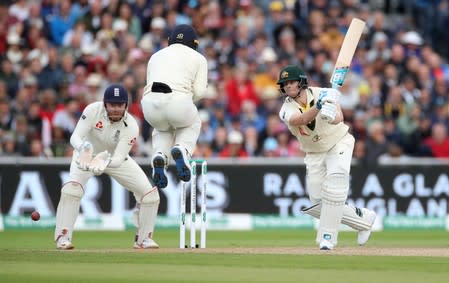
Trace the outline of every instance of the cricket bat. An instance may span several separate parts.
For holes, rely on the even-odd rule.
[[[331,84],[334,89],[341,87],[344,84],[345,78],[348,72],[359,41],[365,27],[365,22],[357,18],[353,18],[345,36],[337,58],[332,75],[330,81]],[[335,115],[330,114],[325,111],[321,111],[321,118],[325,120],[333,120]]]
[[[357,18],[353,18],[344,39],[337,58],[332,75],[330,81],[333,88],[337,88],[342,86],[345,80],[346,75],[348,71],[357,46],[362,34],[365,27],[365,22]]]

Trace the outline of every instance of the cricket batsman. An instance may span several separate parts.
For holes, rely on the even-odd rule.
[[[72,238],[75,221],[79,213],[81,199],[84,195],[85,185],[90,177],[105,173],[113,178],[121,185],[134,194],[137,204],[137,238],[134,244],[135,249],[158,248],[158,244],[152,239],[160,200],[157,186],[152,185],[140,166],[129,156],[129,152],[136,141],[139,131],[137,121],[127,112],[128,104],[128,93],[120,84],[112,84],[105,90],[103,101],[95,102],[88,105],[83,112],[70,139],[71,146],[75,149],[70,167],[70,180],[62,186],[61,195],[56,214],[56,227],[54,236],[57,249],[67,250],[73,249]]]
[[[358,231],[358,244],[363,245],[367,242],[371,233],[371,229],[376,217],[376,212],[363,208],[356,208],[345,204],[348,194],[351,162],[355,139],[348,131],[349,127],[343,123],[343,114],[338,103],[339,91],[335,89],[327,88],[309,87],[306,75],[302,69],[295,65],[288,65],[281,70],[277,84],[279,85],[281,94],[286,97],[279,113],[281,119],[288,127],[291,133],[297,138],[306,154],[304,160],[306,167],[306,186],[312,205],[302,211],[320,220],[316,240],[321,250],[332,250],[337,244],[339,228],[340,223],[346,224]]]
[[[153,156],[152,154],[153,180],[158,188],[165,188],[168,182],[166,169],[169,163],[169,155],[174,159],[178,178],[186,182],[190,180],[191,172],[189,160],[195,148],[200,131],[201,123],[195,102],[201,98],[207,90],[208,68],[206,58],[197,51],[198,45],[198,38],[196,32],[191,26],[183,24],[175,27],[168,39],[168,46],[160,50],[151,56],[147,66],[147,75],[146,84],[141,102],[145,119],[153,127],[152,138]]]

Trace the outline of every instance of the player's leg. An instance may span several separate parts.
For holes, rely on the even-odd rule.
[[[175,146],[172,148],[171,153],[172,157],[175,162],[177,172],[177,176],[184,181],[189,181],[191,176],[191,170],[189,162],[190,158],[193,153],[195,149],[198,138],[200,133],[201,123],[199,116],[196,116],[195,119],[191,125],[186,127],[181,128],[177,128],[176,132],[175,141]]]
[[[320,249],[325,250],[329,250],[336,246],[338,241],[338,231],[343,213],[343,209],[347,194],[347,189],[349,184],[348,179],[344,174],[332,174],[327,176],[325,181],[322,186],[322,203],[319,227],[318,229],[317,240],[320,244]]]
[[[349,175],[354,143],[354,138],[349,134],[342,138],[328,153],[325,162],[326,162],[327,174],[322,186],[322,204],[319,227],[318,229],[317,240],[320,244],[320,249],[325,250],[333,249],[334,246],[337,245],[338,239],[338,232],[342,217],[345,203],[349,189]]]
[[[139,165],[133,160],[133,159],[129,158],[119,168],[108,168],[105,172],[115,179],[121,185],[128,190],[134,193],[137,203],[136,219],[137,225],[137,239],[134,248],[158,248],[158,245],[152,238],[154,234],[154,229],[156,221],[160,199],[157,186],[153,186]]]
[[[168,160],[168,155],[173,144],[174,137],[174,133],[171,131],[161,131],[154,128],[152,136],[153,153],[152,160],[152,167],[153,169],[152,174],[152,178],[158,188],[165,188],[168,184],[167,172]]]
[[[153,167],[152,177],[155,183],[158,188],[165,188],[168,183],[167,174],[168,158],[174,139],[174,132],[173,128],[169,123],[167,117],[170,112],[168,108],[173,95],[166,93],[149,93],[144,96],[141,101],[142,109],[145,119],[154,129],[152,135],[152,169]]]
[[[157,186],[153,186],[148,192],[146,192],[143,196],[139,198],[138,207],[138,223],[137,238],[134,244],[134,248],[159,248],[159,246],[153,239],[155,223],[156,223],[157,216],[160,198],[159,197]]]
[[[376,217],[376,213],[372,210],[365,208],[359,208],[351,206],[346,204],[343,209],[343,214],[341,222],[342,223],[352,228],[358,232],[358,245],[364,245],[368,241],[371,233],[372,226],[374,222]],[[321,203],[315,203],[309,207],[302,209],[302,212],[310,215],[315,218],[320,219],[321,209]]]
[[[200,132],[201,122],[197,109],[190,96],[180,93],[175,92],[168,107],[170,110],[166,117],[171,125],[176,129],[174,146],[171,150],[171,154],[176,166],[176,171],[179,178],[184,181],[189,181],[191,176],[191,170],[189,162],[190,158],[193,153]]]
[[[93,173],[79,170],[73,161],[72,161],[70,169],[70,181],[62,185],[60,200],[56,212],[56,226],[54,235],[54,239],[56,242],[57,249],[73,249],[72,240],[74,225],[79,212],[81,199],[84,193],[84,186],[88,179]]]

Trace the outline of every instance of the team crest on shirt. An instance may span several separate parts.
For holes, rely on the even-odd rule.
[[[136,137],[135,137],[131,139],[128,144],[132,146],[133,145],[136,143]]]
[[[100,130],[102,130],[104,126],[103,125],[102,121],[98,121],[95,126],[95,129]]]

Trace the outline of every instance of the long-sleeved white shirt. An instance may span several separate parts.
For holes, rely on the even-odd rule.
[[[289,123],[290,117],[296,113],[304,113],[314,105],[315,105],[318,100],[321,88],[314,87],[310,87],[306,90],[308,109],[303,109],[294,99],[287,97],[284,102],[279,113],[279,116],[283,122],[287,125],[291,133],[297,138],[301,145],[302,149],[306,152],[324,152],[330,150],[348,132],[349,127],[342,122],[335,125],[329,123],[318,116],[311,122],[307,125],[299,126],[294,126]]]
[[[75,149],[79,149],[85,140],[93,144],[94,155],[106,150],[111,154],[111,161],[108,167],[117,167],[129,157],[129,152],[136,141],[139,132],[139,128],[135,119],[127,111],[121,120],[117,122],[111,123],[109,119],[103,101],[89,104],[84,110],[81,116],[70,139],[70,143]]]
[[[160,50],[151,56],[147,66],[147,79],[144,94],[150,93],[153,82],[159,82],[167,84],[174,92],[180,92],[192,95],[192,99],[195,101],[199,100],[205,93],[207,89],[207,76],[208,68],[206,58],[200,53],[189,47],[179,43],[176,43]]]

